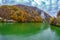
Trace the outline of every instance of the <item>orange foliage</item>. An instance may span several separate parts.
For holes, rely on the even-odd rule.
[[[31,7],[21,6],[20,8],[16,6],[2,6],[4,7],[0,7],[1,8],[6,8],[7,11],[8,9],[8,13],[6,10],[7,14],[7,18],[8,17],[16,21],[26,22],[27,21],[41,21],[42,20],[37,11],[35,10]],[[28,11],[29,10],[28,12],[24,11],[26,10],[26,7]],[[11,11],[9,11],[9,10],[10,10]],[[5,13],[5,15],[6,15],[6,14]]]

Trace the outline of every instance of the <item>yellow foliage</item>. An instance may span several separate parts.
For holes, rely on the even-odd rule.
[[[15,12],[14,14],[11,15],[11,18],[15,20],[17,20],[17,16]]]
[[[20,6],[20,8],[18,6],[2,6],[2,7],[0,7],[0,8],[2,8],[2,9],[4,8],[6,12],[6,14],[5,15],[7,15],[7,17],[10,17],[12,19],[16,21],[21,21],[21,22],[25,22],[27,20],[27,21],[41,21],[41,18],[36,10],[34,10],[34,8],[31,7],[26,7],[26,6]],[[27,8],[27,11],[26,11],[26,8]],[[7,11],[6,10],[7,10]],[[27,12],[28,11],[28,12]]]
[[[54,22],[54,19],[56,18],[51,17],[50,19],[50,23]]]
[[[30,21],[34,22],[36,20],[33,19]]]

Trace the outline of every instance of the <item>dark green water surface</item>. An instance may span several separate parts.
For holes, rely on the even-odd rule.
[[[53,26],[48,24],[40,23],[0,23],[0,40],[60,40],[60,27]]]

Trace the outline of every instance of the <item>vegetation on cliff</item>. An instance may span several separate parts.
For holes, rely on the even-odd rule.
[[[19,7],[15,5],[14,6],[10,6],[4,5],[5,6],[0,6],[0,17],[5,20],[8,21],[9,20],[13,20],[17,22],[42,22],[42,19],[37,10],[36,11],[33,7],[23,6],[19,6]]]
[[[54,17],[52,17],[47,13],[35,7],[28,6],[22,5],[12,5],[14,6],[2,5],[4,6],[0,6],[0,22],[41,22],[48,23],[52,25],[55,25],[60,26],[60,10],[58,13],[56,18]]]
[[[57,16],[57,21],[56,25],[60,26],[60,11],[59,9]]]
[[[56,26],[60,26],[60,11],[58,11],[57,16],[55,19],[54,17],[52,21],[51,24]]]

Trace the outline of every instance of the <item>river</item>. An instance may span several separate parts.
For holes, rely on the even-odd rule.
[[[53,26],[48,24],[42,23],[0,23],[0,40],[60,40],[60,27]]]

